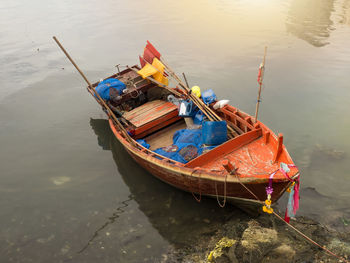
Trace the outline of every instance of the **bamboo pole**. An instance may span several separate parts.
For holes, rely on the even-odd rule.
[[[113,112],[108,106],[105,102],[95,90],[89,81],[83,73],[64,48],[55,36],[52,37],[70,61],[75,67],[87,83],[89,87],[89,89],[88,89],[91,94],[95,94],[97,96],[97,100],[108,112],[108,116],[112,118],[115,122],[120,130],[121,130],[125,137],[128,142],[135,147],[138,147],[147,151],[152,155],[155,156],[162,158],[160,159],[168,160],[172,162],[174,162],[174,160],[170,159],[152,151],[146,148],[131,138],[127,131],[125,129],[120,122],[116,117]],[[135,69],[129,68],[133,70]]]
[[[53,36],[53,38],[54,40],[63,52],[74,66],[83,78],[87,83],[89,87],[93,92],[98,99],[99,101],[105,108],[108,112],[108,115],[112,117],[112,118],[120,129],[129,143],[135,145],[134,141],[133,140],[130,136],[126,130],[119,121],[114,114],[112,110],[108,107],[106,103],[100,96],[93,87],[92,85],[74,61],[55,36]]]
[[[211,121],[222,121],[222,119],[208,106],[200,99],[196,96],[192,94],[191,94],[189,86],[186,87],[181,80],[176,74],[168,65],[164,60],[165,59],[160,59],[160,61],[164,64],[166,69],[168,72],[179,84],[181,86],[186,90],[192,100],[202,111]],[[232,129],[228,124],[227,127],[228,129],[231,133],[231,137],[234,137],[238,135],[238,133]]]
[[[216,116],[211,115],[210,112],[208,112],[206,108],[202,106],[203,105],[199,102],[199,98],[196,95],[192,94],[191,89],[190,91],[189,85],[187,79],[184,72],[183,74],[182,72],[186,85],[186,89],[185,89],[192,100],[199,109],[207,116],[210,121],[216,121],[218,120],[214,117]]]
[[[259,83],[259,88],[257,101],[255,115],[255,123],[256,123],[258,119],[259,105],[260,107],[262,85],[264,74],[265,66],[265,62],[267,50],[267,46],[265,46],[264,53],[263,61],[260,66],[259,69],[260,73],[259,71],[260,76]]]
[[[200,103],[201,108],[203,108],[203,112],[210,120],[209,116],[211,115],[211,118],[215,120],[220,121],[222,120],[212,109],[201,100],[195,96],[196,95],[191,94],[189,86],[187,84],[187,87],[183,84],[181,80],[175,73],[167,63],[164,59],[164,58],[160,56],[159,58],[160,62],[162,62],[169,74],[170,75],[179,83],[179,85],[183,87],[188,94],[191,99],[196,105]],[[231,127],[227,125],[228,130],[232,133],[232,136],[238,135],[236,131],[234,131]],[[155,49],[152,44],[148,42],[151,46]],[[160,54],[158,51],[157,52]]]
[[[195,95],[191,93],[190,95],[192,99],[196,101],[203,109],[202,112],[207,112],[207,116],[210,115],[211,115],[213,120],[216,121],[222,121],[222,119],[208,106],[199,98]],[[231,132],[230,136],[233,137],[238,136],[239,134],[227,124],[227,129]],[[190,93],[190,91],[187,79],[185,75],[185,73],[183,73],[183,76],[185,80],[187,87],[188,92]]]
[[[200,110],[205,113],[208,118],[212,121],[215,121],[215,117],[212,116],[208,113],[206,111],[199,103],[200,102],[195,101],[195,98],[193,97],[197,97],[190,94],[190,90],[187,86],[187,89],[174,73],[172,75],[169,71],[169,75],[171,75],[179,84],[187,93],[190,97],[191,99]],[[152,78],[148,77],[145,78],[156,84],[160,85],[160,86],[165,88],[174,94],[180,97],[182,95],[170,88],[164,84],[161,83]],[[140,56],[143,60],[146,63],[150,65],[156,70],[161,73],[163,73],[162,72],[147,61],[141,56]],[[131,70],[134,70],[136,72],[138,71],[133,69]],[[164,67],[167,68],[167,66]]]

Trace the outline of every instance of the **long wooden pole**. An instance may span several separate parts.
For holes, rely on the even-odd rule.
[[[200,99],[196,96],[195,95],[190,93],[190,89],[188,85],[186,87],[184,84],[181,80],[171,68],[161,59],[161,61],[165,66],[166,69],[169,73],[179,84],[181,86],[186,90],[192,100],[202,111],[211,121],[222,121],[222,119],[208,106]],[[238,133],[232,129],[228,124],[227,127],[228,129],[231,133],[231,137],[234,137],[238,135]],[[185,81],[187,80],[186,78]]]
[[[207,116],[210,121],[217,121],[217,119],[209,113],[205,107],[199,102],[199,98],[191,92],[187,79],[185,75],[185,73],[183,73],[183,75],[186,85],[186,89],[185,89],[188,94],[189,95],[191,99],[198,108]]]
[[[95,90],[92,85],[71,57],[58,40],[54,35],[53,38],[54,40],[63,52],[74,66],[86,82],[88,85],[91,91],[93,91],[93,92],[98,99],[99,101],[105,108],[108,112],[109,116],[113,117],[112,118],[115,122],[124,135],[128,142],[134,145],[134,142],[128,133],[119,121],[113,112],[107,105],[106,103]]]
[[[112,111],[105,102],[95,90],[91,84],[83,73],[64,48],[55,36],[52,37],[70,61],[75,67],[87,83],[89,87],[89,92],[96,95],[98,102],[103,105],[103,106],[108,112],[108,116],[109,116],[114,120],[118,127],[124,135],[128,142],[134,146],[137,147],[137,146],[142,149],[149,152],[154,156],[158,156],[162,159],[174,161],[170,159],[152,151],[146,148],[137,142],[133,140]]]
[[[208,106],[199,98],[195,95],[191,93],[190,94],[190,89],[188,83],[185,73],[183,73],[184,80],[185,80],[188,92],[189,92],[192,99],[197,102],[198,106],[199,105],[201,106],[199,107],[203,113],[206,113],[207,117],[211,120],[212,117],[213,121],[222,121],[222,119]],[[232,138],[239,135],[238,133],[227,124],[227,129],[230,131],[229,136]],[[211,115],[211,118],[208,116]]]
[[[259,77],[260,75],[259,84],[259,89],[257,101],[255,115],[255,123],[257,122],[258,118],[258,114],[261,96],[262,84],[264,75],[265,65],[266,54],[267,50],[267,46],[265,46],[263,61],[260,66],[259,69]]]
[[[196,106],[208,117],[210,121],[215,121],[215,117],[212,116],[211,117],[209,113],[208,114],[201,104],[194,98],[193,94],[190,94],[190,90],[187,84],[187,88],[175,74],[176,73],[170,72],[170,71],[164,63],[165,68],[168,72],[170,76],[172,76],[178,83],[187,93]],[[180,94],[173,89],[169,87],[164,84],[159,82],[152,78],[148,77],[146,77],[146,79],[166,89],[171,92],[178,97],[182,95]],[[141,56],[139,57],[142,58],[145,63],[150,65],[159,72],[161,73],[163,73],[147,61]],[[137,70],[133,69],[132,68],[133,71],[137,72]]]

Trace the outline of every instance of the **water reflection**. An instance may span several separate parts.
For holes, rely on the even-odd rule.
[[[220,225],[233,215],[244,218],[249,217],[232,206],[228,206],[223,209],[219,207],[214,199],[203,198],[201,203],[197,203],[193,198],[191,194],[178,190],[158,180],[142,168],[136,164],[134,160],[129,156],[123,147],[113,135],[109,128],[108,121],[99,119],[91,119],[90,124],[98,138],[99,145],[105,149],[111,149],[115,161],[119,171],[125,183],[129,188],[131,196],[138,203],[138,209],[146,215],[152,225],[159,233],[164,238],[176,247],[180,247],[193,244],[200,235],[214,233]],[[109,224],[112,220],[108,219],[105,224]]]
[[[287,18],[286,25],[287,32],[289,32],[301,39],[305,40],[310,44],[316,47],[321,47],[330,43],[327,41],[333,28],[333,22],[331,18],[332,13],[334,10],[334,0],[293,0],[290,5],[290,7]]]
[[[97,136],[98,144],[100,146],[105,150],[111,150],[110,142],[113,135],[113,134],[110,129],[108,123],[108,121],[104,119],[96,119],[90,118],[90,125],[93,130]]]

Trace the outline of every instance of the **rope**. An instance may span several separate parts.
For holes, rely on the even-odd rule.
[[[238,175],[236,173],[236,177],[241,185],[254,197],[257,201],[262,202],[249,188],[242,183]]]
[[[215,182],[216,198],[218,203],[221,208],[225,207],[227,196],[227,191],[226,187],[227,183],[227,176],[228,174],[226,173],[224,184],[224,200],[222,204],[221,205],[218,195],[217,186],[216,179]]]
[[[284,222],[291,228],[303,237],[308,241],[318,247],[325,251],[329,254],[341,260],[340,262],[344,261],[345,262],[350,263],[350,261],[346,260],[346,259],[339,256],[334,253],[325,247],[320,245],[316,242],[304,234],[299,230],[293,226],[289,223],[285,221],[282,217],[275,212],[272,213],[279,219]]]
[[[199,197],[198,199],[197,196],[194,194],[191,182],[191,179],[190,182],[190,190],[192,194],[192,195],[199,204],[201,202],[202,192],[201,194],[201,189],[200,184],[201,176],[199,173],[198,181]],[[193,178],[193,174],[200,169],[197,166],[191,173],[191,178]]]
[[[313,244],[325,251],[330,255],[331,255],[345,262],[350,263],[350,261],[346,260],[346,259],[339,256],[334,253],[325,247],[320,245],[309,237],[304,234],[299,230],[293,226],[289,223],[285,221],[282,217],[275,212],[272,212],[276,217],[282,221],[299,234],[308,241]],[[236,176],[240,184],[250,193],[254,196],[256,200],[262,202],[254,193],[241,182],[237,174]],[[220,203],[219,204],[220,206]]]

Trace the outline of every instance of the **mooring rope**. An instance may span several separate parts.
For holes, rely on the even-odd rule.
[[[279,219],[289,226],[289,227],[295,231],[308,241],[313,244],[320,248],[326,252],[330,255],[331,255],[342,261],[347,262],[345,263],[350,263],[350,261],[349,261],[346,259],[337,255],[328,249],[324,246],[322,246],[312,239],[293,226],[289,223],[285,221],[282,217],[275,212],[273,211],[272,213]],[[257,201],[262,202],[251,190],[242,183],[238,175],[236,173],[236,176],[239,182],[250,194],[254,196],[254,197]]]
[[[315,241],[311,239],[311,238],[307,236],[299,230],[293,226],[289,223],[285,221],[282,217],[275,212],[272,213],[279,219],[285,223],[291,228],[303,237],[308,241],[318,247],[325,251],[329,254],[339,259],[341,263],[343,261],[349,263],[350,263],[350,261],[349,261],[346,259],[337,255],[328,249],[324,246],[322,246]]]

